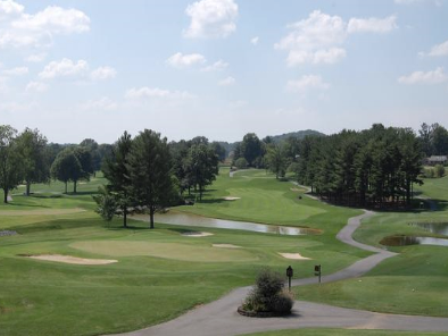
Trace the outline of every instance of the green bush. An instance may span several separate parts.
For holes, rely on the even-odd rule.
[[[235,161],[235,166],[239,169],[247,169],[248,167],[248,163],[246,159],[244,158],[240,158]]]
[[[256,284],[244,302],[243,307],[245,310],[259,312],[271,312],[285,314],[289,313],[291,311],[293,304],[293,299],[290,294],[283,292],[284,280],[279,274],[267,269],[263,269],[259,273],[256,279]]]
[[[443,165],[439,164],[434,167],[434,175],[439,178],[444,176],[445,174],[445,167]]]
[[[290,312],[292,308],[293,304],[293,298],[291,294],[284,292],[277,294],[273,297],[271,299],[269,303],[269,311],[273,311],[279,313],[283,313],[285,314]]]

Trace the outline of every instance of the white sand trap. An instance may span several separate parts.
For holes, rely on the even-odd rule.
[[[310,258],[304,257],[299,253],[277,253],[279,254],[283,257],[287,259],[300,260],[311,260]]]
[[[241,247],[236,245],[230,244],[214,244],[211,246],[219,248],[225,248],[236,249]]]
[[[228,201],[232,201],[241,199],[241,197],[229,196],[225,197],[224,196],[224,200]]]
[[[182,233],[183,236],[190,237],[203,237],[215,235],[213,233],[205,232],[196,232],[192,231],[194,232],[186,232]]]
[[[102,265],[114,263],[118,262],[115,260],[93,259],[88,259],[75,257],[71,256],[54,254],[46,254],[42,255],[33,255],[29,256],[29,258],[48,261],[60,262],[72,264],[87,265]]]

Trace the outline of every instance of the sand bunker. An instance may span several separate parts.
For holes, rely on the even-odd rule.
[[[304,257],[299,253],[277,253],[279,254],[283,257],[287,259],[300,260],[312,260],[309,258]]]
[[[219,248],[227,248],[236,249],[241,247],[236,245],[230,244],[214,244],[211,246]]]
[[[48,261],[60,262],[72,264],[87,265],[102,265],[114,263],[118,262],[115,260],[93,259],[88,259],[75,257],[71,256],[54,254],[46,254],[42,255],[34,255],[28,256],[29,258]]]
[[[241,197],[229,196],[225,197],[224,196],[224,200],[228,201],[232,201],[241,199]]]
[[[183,236],[192,237],[203,237],[215,235],[213,233],[205,232],[199,232],[193,231],[191,232],[183,232],[182,234]]]
[[[293,192],[300,192],[304,190],[297,188],[295,188],[294,187],[289,189]]]

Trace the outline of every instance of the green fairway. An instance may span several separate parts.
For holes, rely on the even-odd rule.
[[[244,336],[357,336],[361,334],[367,336],[430,336],[443,335],[443,333],[419,332],[406,332],[402,331],[382,330],[357,330],[335,329],[328,329],[322,328],[320,329],[308,329],[286,330],[279,331],[258,333],[248,334],[244,334]]]
[[[305,300],[321,302],[346,307],[383,312],[438,316],[443,317],[448,317],[448,302],[440,298],[448,296],[448,289],[446,285],[448,277],[448,261],[446,257],[448,251],[446,246],[423,246],[413,245],[400,247],[388,247],[393,251],[401,254],[385,261],[361,279],[353,279],[322,285],[297,288],[300,297]],[[354,238],[361,242],[376,246],[381,246],[380,241],[385,237],[395,235],[426,236],[440,236],[410,224],[418,222],[446,222],[448,212],[444,206],[448,197],[448,178],[439,179],[425,179],[425,185],[419,188],[424,197],[437,200],[439,204],[439,211],[430,211],[403,213],[396,213],[392,212],[380,213],[364,222],[362,226],[355,233]]]
[[[71,244],[70,247],[91,253],[95,253],[107,256],[119,257],[122,256],[147,256],[184,261],[201,262],[245,262],[258,260],[258,258],[247,251],[235,249],[221,249],[211,246],[201,246],[197,244],[185,244],[170,242],[162,243],[158,243],[143,241],[138,242],[136,241],[109,241],[81,241]]]
[[[359,210],[336,207],[313,200],[304,195],[304,190],[266,175],[265,171],[244,171],[229,177],[228,170],[224,169],[216,182],[205,195],[204,201],[193,206],[181,206],[179,210],[215,217],[321,229],[321,235],[301,236],[286,236],[239,231],[194,227],[189,228],[158,224],[154,230],[149,230],[145,222],[130,220],[131,229],[121,229],[121,220],[117,219],[108,225],[91,210],[95,207],[90,195],[103,180],[99,178],[79,187],[81,195],[59,195],[61,185],[41,186],[43,194],[37,193],[31,196],[15,195],[13,203],[0,206],[0,230],[15,231],[16,235],[0,237],[0,335],[55,335],[64,329],[64,335],[93,335],[133,330],[162,322],[179,315],[197,305],[214,300],[236,287],[252,284],[256,273],[262,267],[269,266],[283,274],[286,267],[292,264],[297,278],[312,277],[314,264],[321,264],[326,273],[335,272],[371,254],[338,242],[334,236],[346,223],[348,218],[360,214]],[[447,273],[441,254],[444,249],[436,247],[408,247],[396,249],[407,253],[385,262],[363,279],[364,286],[357,280],[330,285],[299,288],[298,299],[330,301],[342,305],[369,309],[393,311],[390,306],[401,312],[441,315],[446,306],[439,297],[447,292],[442,286]],[[391,216],[402,220],[395,225],[397,229],[422,230],[407,225],[405,220],[414,220],[414,216],[443,216],[444,212],[414,214],[382,214],[365,223],[360,231],[360,240],[371,242],[385,232],[392,233],[389,222]],[[104,265],[82,265],[30,259],[25,255],[56,254],[88,259],[115,259],[116,263]],[[299,253],[310,260],[292,260],[283,258],[278,252]],[[201,237],[184,236],[187,231],[205,231],[213,235]],[[409,295],[394,299],[394,293],[400,290]],[[225,196],[240,197],[231,201],[223,200]],[[415,302],[421,307],[412,311]],[[418,286],[411,286],[416,280]]]
[[[15,231],[17,235],[0,237],[0,327],[0,335],[58,335],[62,329],[65,335],[93,335],[139,329],[173,318],[197,305],[214,300],[236,287],[250,285],[259,269],[267,265],[282,273],[288,265],[293,265],[297,277],[312,277],[314,263],[323,263],[329,272],[337,271],[370,254],[335,241],[334,233],[344,226],[350,216],[356,215],[360,211],[337,208],[309,199],[302,195],[303,191],[289,183],[258,177],[265,171],[256,171],[253,177],[228,177],[228,169],[224,171],[208,192],[203,203],[182,207],[181,210],[230,218],[237,218],[269,223],[305,226],[322,229],[323,234],[315,236],[286,236],[231,230],[189,228],[158,224],[155,230],[148,230],[146,222],[130,221],[131,229],[122,229],[120,218],[107,225],[91,210],[95,207],[90,195],[104,180],[100,178],[79,186],[80,195],[60,195],[63,185],[56,183],[49,185],[33,186],[34,195],[27,197],[14,190],[12,204],[0,205],[0,230]],[[89,259],[115,259],[116,263],[104,265],[82,265],[31,259],[23,256],[53,254]],[[311,260],[296,261],[283,258],[278,252],[300,253]],[[213,235],[202,237],[184,236],[185,231],[207,231]],[[238,201],[222,201],[224,196],[241,196]],[[239,248],[225,247],[233,244]]]

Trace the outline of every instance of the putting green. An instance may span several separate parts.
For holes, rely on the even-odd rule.
[[[262,213],[262,219],[276,223],[280,214],[285,217],[291,218],[297,221],[304,220],[316,215],[322,214],[327,211],[318,207],[310,206],[303,204],[298,205],[293,200],[284,196],[285,191],[269,190],[254,188],[230,188],[226,190],[232,196],[242,198],[235,202],[228,202],[226,207],[215,209],[219,212],[225,215],[230,211],[235,215],[242,218],[258,218]],[[270,209],[269,212],[265,210]]]
[[[81,241],[70,244],[70,247],[87,252],[117,257],[144,256],[149,256],[168,259],[198,262],[245,262],[259,260],[256,255],[247,251],[239,249],[218,249],[211,246],[198,245],[174,243],[159,243],[140,241]]]

